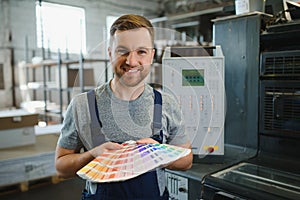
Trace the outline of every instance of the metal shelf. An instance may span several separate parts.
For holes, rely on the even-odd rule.
[[[47,123],[49,114],[50,112],[52,117],[53,116],[57,115],[62,123],[63,119],[63,93],[66,92],[67,94],[67,102],[70,102],[70,92],[76,89],[77,91],[84,92],[89,90],[93,88],[92,86],[84,86],[84,63],[90,63],[101,62],[105,64],[105,81],[109,80],[108,79],[108,75],[107,68],[109,60],[105,59],[85,59],[81,53],[78,59],[69,59],[67,54],[66,59],[62,59],[60,51],[57,51],[57,59],[45,59],[38,63],[25,63],[26,71],[26,79],[27,83],[25,87],[34,91],[41,90],[43,91],[44,111],[44,119]],[[62,68],[65,67],[71,70],[70,65],[77,65],[79,80],[79,86],[70,87],[68,86],[63,86],[62,81],[63,81],[62,74]],[[48,109],[48,104],[51,99],[52,92],[58,92],[59,96],[59,108],[57,111],[53,112]],[[42,69],[42,81],[36,83],[36,70]],[[58,71],[57,80],[53,80],[51,76],[51,69],[57,69]],[[29,81],[29,70],[32,70],[32,81]],[[36,97],[36,93],[34,92],[33,99],[37,99]]]

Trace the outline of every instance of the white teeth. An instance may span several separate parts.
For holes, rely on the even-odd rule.
[[[131,69],[127,72],[137,72],[139,70],[133,69]]]

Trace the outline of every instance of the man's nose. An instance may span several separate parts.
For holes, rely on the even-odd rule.
[[[130,51],[128,54],[127,58],[126,59],[126,64],[130,66],[135,66],[139,65],[139,57],[135,51]]]

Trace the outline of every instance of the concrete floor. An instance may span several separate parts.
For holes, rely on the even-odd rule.
[[[0,199],[3,200],[42,200],[40,199],[47,200],[80,200],[81,198],[81,193],[84,186],[84,181],[78,178],[73,178],[75,179],[70,179],[59,182],[60,183],[53,184],[49,182],[47,183],[43,183],[30,186],[29,185],[29,190],[25,192],[17,191],[4,192],[0,193]]]

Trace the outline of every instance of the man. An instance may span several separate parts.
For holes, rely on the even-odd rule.
[[[190,144],[184,132],[181,113],[175,99],[170,95],[154,91],[149,85],[144,82],[150,70],[154,55],[154,31],[151,23],[145,17],[130,14],[122,16],[115,21],[110,30],[110,43],[108,51],[114,74],[113,79],[93,90],[95,97],[84,93],[75,97],[68,107],[56,151],[56,168],[59,176],[67,178],[75,176],[76,172],[96,157],[106,151],[120,149],[123,142],[134,139],[138,143],[156,143],[161,142],[179,146],[190,149]],[[168,194],[164,180],[164,171],[162,167],[126,181],[100,184],[87,182],[82,199],[111,199],[115,200],[134,199],[148,200],[163,199],[168,199]],[[192,164],[192,153],[163,167],[176,170],[185,170],[190,168]],[[156,95],[161,96],[162,111],[158,123],[154,116]],[[96,113],[98,120],[93,120],[95,115],[90,113]],[[152,124],[161,124],[158,128]]]

